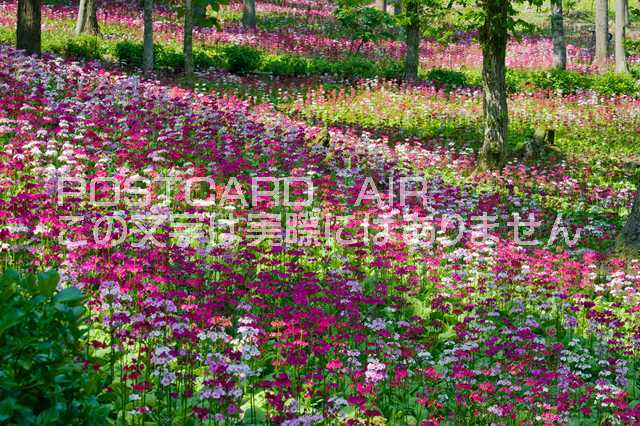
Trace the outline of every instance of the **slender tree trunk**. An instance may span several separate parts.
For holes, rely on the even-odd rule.
[[[608,54],[608,39],[609,35],[608,24],[608,0],[596,0],[595,37],[595,50],[594,65],[602,72],[606,71]]]
[[[183,46],[185,75],[189,78],[193,77],[194,70],[193,57],[193,45],[192,41],[193,37],[193,15],[192,0],[185,0],[184,27],[184,41]]]
[[[482,71],[483,85],[484,133],[483,145],[480,151],[478,167],[479,170],[500,169],[506,160],[508,121],[507,98],[505,76],[505,69],[506,51],[508,36],[509,0],[487,0],[484,5],[486,17],[480,32],[480,39],[483,55],[483,67]]]
[[[99,35],[99,26],[97,18],[97,0],[80,0],[75,30],[75,36],[79,35],[83,33],[87,33],[93,35]]]
[[[626,58],[625,45],[626,8],[627,0],[616,0],[615,7],[616,7],[615,24],[615,69],[617,73],[628,73],[627,62]]]
[[[564,28],[563,9],[562,0],[551,0],[551,28],[553,43],[553,68],[566,69],[567,61],[566,45],[565,41]]]
[[[84,30],[84,27],[86,22],[87,4],[87,0],[80,0],[78,9],[78,13],[76,22],[75,31],[74,31],[76,36],[81,34]]]
[[[144,37],[143,60],[143,69],[145,74],[150,74],[153,70],[154,65],[153,42],[153,0],[144,0]]]
[[[35,54],[39,55],[41,52],[41,4],[40,0],[18,0],[17,17],[16,44],[17,48],[24,50],[29,54]]]
[[[257,26],[256,9],[256,5],[255,0],[244,0],[243,5],[243,9],[242,22],[244,27],[255,30]]]
[[[417,0],[410,0],[407,4],[407,13],[409,21],[406,27],[406,45],[405,68],[405,79],[412,81],[417,80],[418,75],[419,61],[420,27],[419,5]]]
[[[640,249],[640,186],[639,184],[633,204],[631,212],[627,219],[620,236],[619,241],[624,247],[631,248],[636,250]]]

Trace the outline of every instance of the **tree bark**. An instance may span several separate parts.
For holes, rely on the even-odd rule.
[[[480,31],[480,41],[483,54],[483,67],[482,71],[483,83],[484,141],[479,155],[478,170],[485,170],[500,169],[505,162],[507,145],[508,118],[505,70],[506,51],[508,36],[509,0],[488,0],[484,3],[485,15],[485,21]]]
[[[257,26],[256,9],[256,5],[255,0],[244,0],[243,5],[243,9],[242,22],[244,27],[255,30]]]
[[[595,50],[594,65],[602,72],[606,71],[608,55],[608,38],[609,34],[608,27],[608,0],[596,0]]]
[[[405,68],[405,79],[411,81],[416,81],[418,76],[419,62],[420,28],[419,4],[417,0],[410,0],[407,4],[407,13],[409,21],[406,28],[406,45]]]
[[[630,215],[629,215],[621,233],[619,240],[622,246],[636,250],[640,249],[640,186],[639,184],[635,197]]]
[[[626,8],[627,0],[616,0],[615,7],[616,7],[615,22],[615,69],[617,73],[628,73],[627,61],[626,59],[625,44]]]
[[[184,34],[183,47],[185,75],[189,78],[193,77],[194,70],[193,57],[193,15],[192,0],[185,0],[184,27]]]
[[[17,48],[24,50],[29,54],[34,54],[39,55],[41,52],[41,4],[40,0],[18,0],[17,15],[16,44]]]
[[[566,47],[564,31],[563,9],[562,0],[550,0],[551,6],[551,28],[553,44],[553,67],[559,69],[566,69],[567,59]]]
[[[145,74],[150,74],[153,70],[154,64],[153,41],[153,0],[144,0],[144,36],[143,59],[143,69]]]
[[[97,0],[80,0],[75,30],[75,36],[79,35],[83,33],[87,33],[93,35],[99,35],[99,26],[97,18]]]

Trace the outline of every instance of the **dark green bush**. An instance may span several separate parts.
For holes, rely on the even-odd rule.
[[[306,58],[295,56],[278,56],[270,55],[264,59],[261,68],[262,71],[268,72],[274,75],[285,76],[302,76],[308,74],[308,62]]]
[[[335,73],[344,77],[353,78],[371,78],[377,76],[377,67],[375,62],[359,56],[353,56],[335,63]]]
[[[445,86],[448,88],[455,88],[462,87],[468,85],[467,76],[462,72],[448,69],[440,68],[433,68],[428,71],[425,75],[426,80],[432,81],[436,84],[441,86]]]
[[[143,43],[136,43],[129,41],[121,41],[116,44],[114,53],[118,61],[128,66],[137,67],[142,67],[143,57]]]
[[[253,47],[234,44],[224,47],[223,52],[226,58],[229,71],[236,73],[245,74],[251,72],[256,71],[260,65],[262,57],[262,53]]]
[[[591,87],[591,81],[590,76],[574,71],[555,69],[547,71],[538,71],[531,74],[531,83],[537,88],[545,90],[551,90],[565,94],[570,94],[580,90],[585,90]]]
[[[65,55],[74,58],[90,60],[102,59],[102,47],[98,37],[83,35],[67,41],[64,51]]]
[[[379,70],[379,75],[384,78],[390,78],[388,79],[397,78],[401,78],[404,74],[404,63],[400,61],[387,61],[380,63]]]
[[[610,72],[594,77],[592,87],[595,91],[603,95],[617,95],[622,94],[633,95],[637,93],[638,89],[637,82],[633,76],[628,74],[619,74]]]
[[[76,288],[71,287],[57,292],[58,274],[54,271],[38,274],[21,275],[14,271],[10,270],[0,276],[0,423],[27,425],[105,425],[110,406],[100,404],[97,396],[103,388],[98,375],[93,372],[80,344],[81,340],[85,338],[87,317],[82,293]]]

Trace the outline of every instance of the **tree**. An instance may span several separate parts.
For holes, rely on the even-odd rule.
[[[509,33],[515,30],[523,22],[514,18],[516,13],[511,0],[474,0],[475,7],[467,8],[463,15],[475,27],[479,29],[479,40],[483,56],[482,76],[483,84],[483,99],[484,129],[483,144],[479,152],[478,165],[478,170],[500,169],[504,164],[507,154],[508,115],[506,85],[506,51]],[[532,5],[540,6],[541,0],[526,0]],[[458,0],[465,6],[469,6],[469,0]]]
[[[39,55],[41,52],[41,5],[40,0],[18,0],[17,15],[16,44],[17,48],[24,50],[29,54],[35,54]]]
[[[99,35],[99,26],[97,18],[97,0],[80,0],[75,30],[75,36],[85,33],[95,35]]]
[[[420,14],[421,5],[419,0],[406,0],[405,27],[406,36],[405,75],[405,79],[412,81],[417,81],[419,65],[419,49],[421,37]]]
[[[143,69],[145,74],[150,74],[153,70],[154,64],[153,41],[153,0],[144,0],[144,36],[143,59]]]
[[[627,6],[627,0],[616,0],[615,5],[615,69],[617,73],[628,73],[625,48],[625,28],[627,24],[627,18],[626,14]]]
[[[183,43],[184,65],[184,73],[189,78],[193,77],[194,70],[193,55],[193,7],[192,0],[185,0],[184,7],[184,32]]]
[[[352,53],[358,54],[365,43],[391,37],[393,28],[395,22],[393,18],[387,14],[373,6],[370,0],[337,0],[337,7],[335,11],[335,16],[341,27],[352,41]]]
[[[567,61],[566,45],[565,40],[564,30],[563,7],[562,0],[550,0],[551,10],[551,29],[553,44],[553,67],[559,69],[566,69]]]
[[[595,35],[595,51],[594,64],[600,71],[606,71],[607,66],[609,34],[608,27],[608,0],[596,0]]]
[[[243,0],[243,8],[242,23],[244,27],[255,30],[257,26],[256,9],[256,4],[255,0]]]
[[[619,243],[621,246],[635,250],[640,250],[640,185],[639,185],[635,196],[631,211],[624,226],[619,238]]]

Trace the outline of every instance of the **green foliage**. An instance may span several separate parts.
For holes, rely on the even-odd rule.
[[[262,68],[263,71],[268,72],[274,75],[289,76],[301,76],[309,74],[309,66],[307,58],[297,56],[269,55],[264,58]]]
[[[638,90],[638,86],[637,82],[632,75],[609,72],[604,74],[595,76],[592,85],[593,90],[603,95],[636,94]]]
[[[456,88],[466,86],[468,85],[468,81],[467,76],[464,72],[454,70],[439,68],[433,68],[428,71],[425,75],[425,79],[433,82],[439,85],[445,86],[448,88]]]
[[[87,317],[82,293],[76,288],[70,287],[60,291],[56,290],[59,278],[55,271],[37,274],[22,275],[10,269],[0,276],[0,422],[4,424],[72,425],[105,424],[109,409],[109,405],[101,405],[97,397],[102,387],[97,375],[91,369],[79,343],[85,337]]]
[[[386,13],[371,6],[370,0],[338,0],[335,15],[337,20],[351,39],[358,42],[353,52],[357,54],[364,43],[375,41],[385,38],[389,38],[393,36],[394,19]]]
[[[235,44],[224,47],[223,52],[226,59],[229,71],[236,73],[245,74],[257,70],[260,64],[262,57],[262,53],[253,47],[242,45]]]
[[[103,49],[99,38],[95,36],[85,35],[81,35],[73,39],[67,41],[64,51],[65,55],[71,57],[89,60],[97,60],[102,58],[103,53]]]
[[[345,77],[366,78],[376,76],[376,66],[374,62],[358,56],[352,56],[342,61],[336,71],[337,74]]]
[[[564,94],[571,94],[577,91],[586,89],[590,87],[590,76],[574,71],[555,69],[548,71],[540,71],[531,74],[531,82],[536,88],[550,90]]]
[[[201,27],[214,27],[221,29],[218,17],[218,13],[221,5],[228,4],[228,0],[193,0],[192,7],[194,12],[199,9],[204,11],[203,15],[194,14],[194,25]],[[185,10],[183,1],[179,1],[175,6],[178,18],[183,20]]]
[[[118,42],[115,47],[114,53],[119,62],[132,67],[142,67],[143,59],[143,44],[126,40],[126,41]],[[154,58],[156,53],[156,46],[154,46]]]

